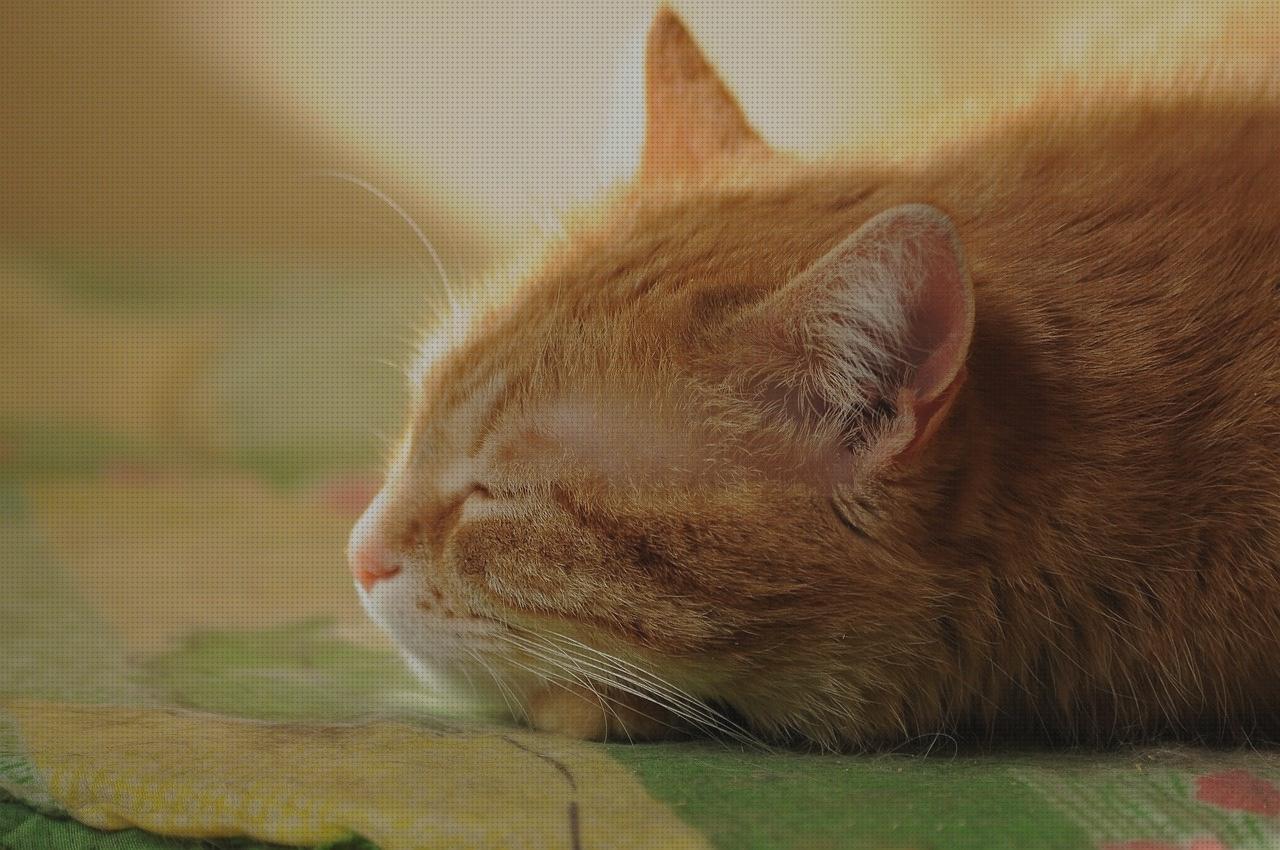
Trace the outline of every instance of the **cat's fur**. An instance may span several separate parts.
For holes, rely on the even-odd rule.
[[[362,595],[415,665],[496,673],[514,709],[540,727],[585,736],[656,736],[672,725],[726,726],[702,704],[729,707],[754,734],[860,746],[955,729],[1041,731],[1071,739],[1106,740],[1170,733],[1250,734],[1276,729],[1280,708],[1280,100],[1265,93],[1223,91],[1069,99],[1059,95],[918,167],[874,169],[796,162],[767,150],[672,13],[661,11],[649,39],[649,135],[640,173],[550,252],[507,303],[483,312],[420,365],[413,416],[382,492],[353,534],[353,548],[375,541],[404,569]]]

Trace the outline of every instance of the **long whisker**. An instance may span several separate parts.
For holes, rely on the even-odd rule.
[[[674,715],[698,728],[755,746],[761,744],[754,736],[703,703],[681,695],[665,693],[644,682],[615,669],[596,667],[604,674],[588,669],[594,666],[591,662],[577,656],[574,661],[585,675],[593,676],[612,688],[637,697],[669,711]]]
[[[751,732],[700,700],[696,699],[670,683],[660,684],[653,682],[647,672],[630,664],[631,671],[618,666],[619,659],[597,651],[598,658],[585,657],[566,648],[552,645],[541,636],[529,631],[530,636],[541,639],[541,643],[512,634],[503,635],[510,643],[550,663],[565,663],[546,656],[547,651],[554,652],[563,659],[574,662],[575,672],[595,679],[608,686],[650,702],[695,725],[708,731],[717,732],[740,742],[765,749],[770,748]]]
[[[670,689],[683,693],[683,690],[649,670],[641,667],[616,656],[605,652],[561,633],[548,630],[546,634],[570,645],[578,649],[599,657],[613,663],[632,670]]]
[[[395,200],[379,189],[368,182],[356,176],[337,171],[322,171],[321,175],[343,180],[361,188],[380,200],[396,213],[413,231],[422,245],[430,256],[440,277],[452,312],[457,313],[457,303],[446,270],[438,252],[417,223]]]
[[[716,714],[702,703],[677,692],[655,687],[651,684],[639,680],[634,675],[587,658],[572,654],[561,648],[548,644],[540,646],[525,638],[523,645],[529,652],[553,651],[563,658],[575,662],[584,674],[594,670],[609,677],[605,679],[598,675],[596,676],[607,684],[619,687],[617,679],[636,688],[647,689],[645,693],[631,693],[669,708],[687,719],[696,720],[697,718],[686,716],[690,714],[698,715],[704,724],[714,724],[717,720]],[[662,697],[672,704],[669,705],[659,702],[655,697]]]
[[[563,670],[582,686],[591,691],[605,716],[604,737],[609,738],[609,720],[611,716],[617,721],[619,726],[627,736],[629,743],[634,742],[619,713],[611,704],[616,701],[607,697],[598,690],[591,677],[581,675],[572,669],[566,664],[554,662],[543,655],[542,660],[553,664],[558,668]]]
[[[508,656],[504,656],[504,662],[513,665],[529,672],[536,676],[553,681],[575,683],[590,690],[606,713],[614,718],[629,740],[633,740],[615,705],[618,700],[600,692],[595,686],[596,682],[606,686],[623,690],[617,684],[579,669],[572,667],[563,660],[550,657],[542,653],[536,647],[513,644],[517,649],[554,668],[564,672],[567,676],[551,671],[534,669]],[[660,718],[641,710],[634,706],[629,706],[630,710],[655,723],[673,730],[679,728]],[[673,708],[644,695],[636,694],[647,701],[678,716],[683,716]]]
[[[487,664],[479,653],[467,648],[467,653],[476,660],[494,681],[512,719],[517,721],[522,718],[528,723],[528,714],[524,707],[516,696],[502,680],[500,676]]]
[[[608,729],[607,721],[610,715],[617,720],[619,726],[627,736],[629,741],[633,741],[617,710],[610,705],[617,701],[599,692],[590,678],[585,678],[577,671],[554,659],[539,655],[529,650],[522,650],[531,653],[539,660],[567,673],[567,677],[556,672],[538,669],[528,666],[508,656],[503,657],[504,662],[528,672],[541,679],[580,685],[590,690],[606,715],[606,736]],[[659,719],[643,712],[633,709],[642,716],[657,723],[671,727]]]
[[[712,714],[717,720],[737,726],[721,713],[716,711],[704,702],[649,670],[585,644],[570,637],[550,630],[548,634],[572,645],[572,649],[588,652],[604,663],[619,668],[618,672],[625,676],[628,672],[632,678],[641,677],[650,689],[660,692],[692,704],[702,710]],[[742,732],[749,734],[746,730],[738,726]]]

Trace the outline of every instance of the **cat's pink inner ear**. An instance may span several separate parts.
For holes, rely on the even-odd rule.
[[[649,32],[645,70],[646,82],[646,136],[640,171],[641,177],[667,177],[699,173],[711,164],[746,149],[763,152],[767,149],[760,137],[748,122],[739,105],[704,57],[689,32],[674,11],[664,5],[658,12]]]
[[[958,237],[949,219],[935,208],[911,204],[882,215],[883,231],[870,237],[887,241],[883,255],[901,266],[894,273],[909,290],[906,294],[909,360],[915,365],[899,394],[898,409],[909,408],[915,422],[914,435],[899,456],[914,454],[927,443],[947,414],[965,378],[965,368],[974,326],[974,300]]]
[[[918,252],[920,280],[908,312],[913,347],[919,358],[909,386],[921,400],[932,400],[946,391],[962,368],[968,353],[974,322],[974,307],[972,289],[966,273],[958,239],[950,222],[935,211],[914,214],[914,251]]]
[[[890,401],[898,415],[869,450],[871,466],[907,458],[926,445],[946,416],[962,385],[974,322],[974,299],[958,236],[949,218],[936,208],[918,203],[894,207],[873,217],[778,294],[769,305],[770,312],[802,327],[795,358],[812,357],[809,384],[820,386],[828,403],[848,409],[871,409],[881,400]]]

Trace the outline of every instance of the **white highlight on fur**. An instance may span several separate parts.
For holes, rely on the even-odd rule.
[[[505,270],[492,275],[479,285],[473,285],[453,294],[449,307],[449,311],[423,332],[416,356],[408,371],[412,391],[417,392],[431,371],[456,349],[462,347],[478,328],[511,304],[521,291],[525,282],[531,279],[532,272],[543,259],[536,251],[520,252]]]
[[[451,304],[450,313],[440,317],[438,322],[423,334],[417,353],[408,371],[411,390],[416,393],[424,383],[428,374],[454,350],[462,346],[475,327],[478,312],[474,301],[469,299],[465,302]]]

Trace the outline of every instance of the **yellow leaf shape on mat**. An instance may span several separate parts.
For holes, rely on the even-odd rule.
[[[177,710],[88,706],[25,700],[5,703],[3,708],[16,719],[27,754],[47,784],[51,797],[78,819],[97,828],[113,829],[136,826],[156,833],[191,837],[244,836],[285,844],[311,845],[360,834],[386,850],[518,847],[557,848],[706,848],[706,840],[645,791],[627,770],[590,745],[531,734],[448,734],[390,722],[344,725],[257,722]]]

